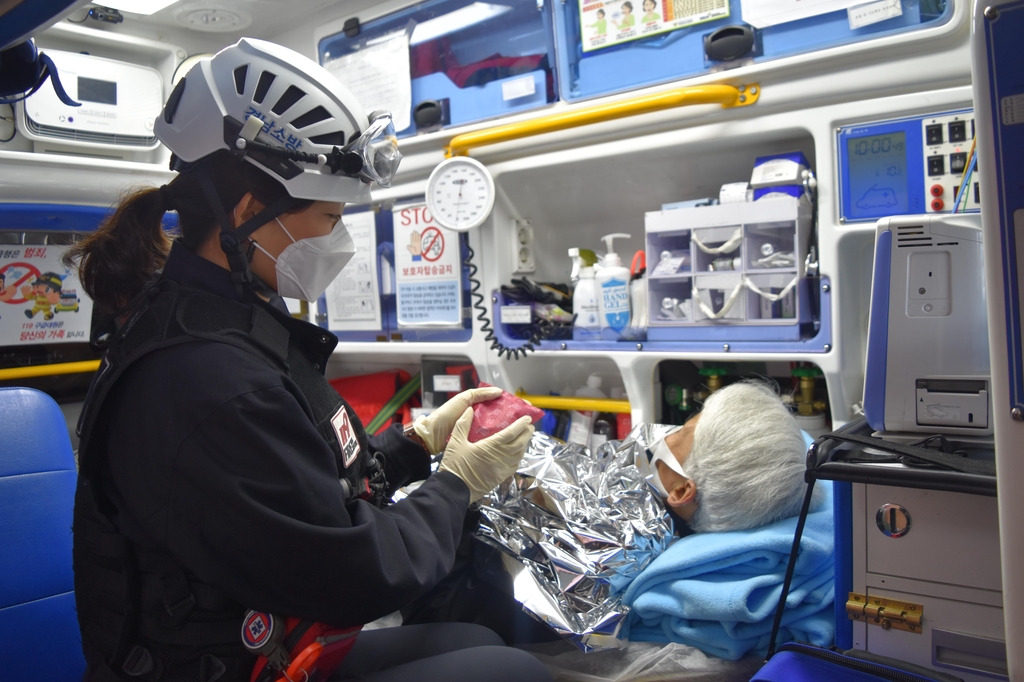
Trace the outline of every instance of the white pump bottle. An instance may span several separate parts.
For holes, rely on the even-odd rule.
[[[601,336],[599,316],[598,290],[595,278],[594,268],[586,264],[578,248],[572,248],[567,252],[573,261],[573,266],[571,278],[575,286],[573,292],[573,311],[576,316],[573,328],[573,339],[579,341],[598,340]]]
[[[629,289],[630,273],[628,268],[623,265],[620,257],[614,250],[614,238],[630,238],[631,235],[624,233],[613,233],[602,237],[608,251],[602,259],[602,267],[596,274],[600,315],[601,336],[603,340],[612,341],[620,340],[630,321],[630,296]]]

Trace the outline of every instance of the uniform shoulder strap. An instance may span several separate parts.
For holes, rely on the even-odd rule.
[[[103,404],[111,389],[126,370],[141,358],[155,351],[184,343],[200,341],[214,341],[234,346],[251,353],[277,371],[287,371],[289,331],[262,306],[230,301],[216,295],[182,287],[166,278],[150,284],[111,343],[91,384],[78,425],[80,461],[83,474],[90,475],[99,463],[89,450]]]
[[[194,338],[231,344],[254,353],[279,369],[287,369],[289,331],[260,305],[248,305],[230,301],[205,292],[191,291],[182,294],[176,313],[176,320],[183,333]]]

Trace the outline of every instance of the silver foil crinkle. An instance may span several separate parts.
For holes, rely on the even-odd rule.
[[[673,539],[673,526],[658,495],[648,481],[652,474],[645,450],[672,428],[664,425],[638,425],[625,440],[604,442],[593,455],[583,446],[565,443],[539,432],[534,435],[515,476],[490,493],[481,503],[481,522],[476,536],[505,552],[505,566],[513,575],[515,597],[529,612],[585,651],[622,646],[618,636],[627,611],[620,599],[627,586]]]

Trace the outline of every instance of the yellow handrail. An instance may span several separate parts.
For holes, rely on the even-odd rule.
[[[91,360],[66,363],[51,364],[0,369],[0,381],[14,380],[46,376],[93,372],[99,368],[101,360]]]
[[[481,146],[500,143],[540,134],[558,131],[676,107],[700,104],[720,104],[725,108],[751,105],[759,99],[760,87],[756,84],[735,86],[718,84],[693,86],[590,107],[570,109],[566,111],[530,120],[498,126],[455,136],[444,150],[446,158],[467,154],[470,149]]]
[[[628,400],[584,397],[572,397],[533,395],[527,394],[520,388],[515,394],[535,407],[543,409],[588,411],[620,413],[631,413],[631,407]]]

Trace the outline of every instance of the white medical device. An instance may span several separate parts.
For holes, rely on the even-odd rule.
[[[489,216],[495,202],[495,187],[493,179],[487,168],[477,160],[466,156],[455,156],[440,163],[431,174],[427,182],[426,201],[435,222],[446,228],[461,232],[480,226]]]
[[[991,388],[981,220],[980,214],[930,215],[887,217],[877,222],[863,410],[869,423],[875,430],[946,434],[992,435],[993,430],[990,409]]]
[[[44,87],[18,105],[18,128],[23,135],[37,143],[52,143],[97,149],[138,151],[153,150],[160,144],[154,133],[154,123],[163,106],[163,80],[159,72],[151,68],[90,55],[48,49],[45,53],[54,60],[68,94],[83,106],[71,108],[60,101],[51,87]]]

